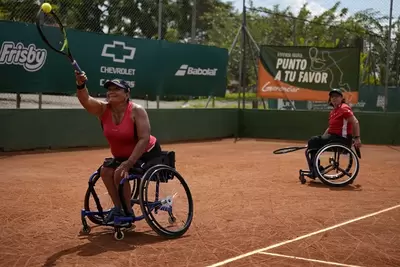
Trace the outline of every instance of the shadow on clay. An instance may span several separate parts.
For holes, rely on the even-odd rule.
[[[361,185],[358,184],[354,185],[349,185],[342,187],[330,187],[326,185],[321,182],[315,181],[310,181],[308,184],[308,186],[318,188],[328,189],[334,191],[362,191],[362,189]]]
[[[140,232],[128,231],[124,231],[125,236],[123,240],[118,241],[114,239],[114,235],[113,231],[106,231],[91,233],[89,235],[79,234],[80,240],[87,240],[90,242],[80,245],[62,250],[48,257],[42,266],[44,267],[57,266],[57,262],[63,257],[72,254],[76,254],[83,257],[88,256],[95,256],[107,252],[112,251],[116,252],[131,251],[135,250],[137,246],[159,243],[170,240],[170,239],[159,236],[152,231]],[[183,235],[180,239],[187,237]],[[93,229],[99,226],[94,226]]]

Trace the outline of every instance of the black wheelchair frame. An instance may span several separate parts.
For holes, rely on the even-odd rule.
[[[302,184],[305,184],[306,182],[305,176],[315,180],[317,177],[325,184],[329,186],[338,187],[345,186],[352,183],[356,178],[358,174],[359,170],[359,159],[361,159],[361,152],[359,148],[354,146],[353,143],[346,145],[342,143],[335,142],[331,142],[321,148],[317,149],[310,149],[306,146],[300,146],[286,147],[278,149],[272,152],[275,154],[284,154],[292,152],[303,149],[305,149],[305,153],[306,159],[310,170],[299,170],[299,179]],[[329,160],[333,167],[339,169],[339,158],[341,154],[350,154],[351,156],[349,164],[346,169],[341,169],[341,174],[334,177],[333,178],[324,176],[325,171],[329,168],[320,169],[319,162],[319,158],[321,154],[326,151],[332,151],[335,153],[335,157]],[[335,180],[340,178],[346,175],[351,176],[350,179],[342,183],[334,183],[330,180]],[[310,153],[313,151],[317,151],[313,163],[310,157]],[[349,173],[349,172],[354,162],[356,164],[356,168],[354,173]],[[336,151],[334,151],[336,147]]]
[[[359,159],[361,159],[361,152],[359,148],[354,146],[352,142],[351,145],[346,145],[342,143],[335,142],[331,142],[322,147],[318,149],[310,149],[306,148],[305,152],[305,156],[310,170],[299,170],[299,179],[302,184],[305,184],[306,182],[305,176],[314,179],[318,177],[323,183],[329,186],[337,187],[341,187],[353,183],[357,176],[359,171]],[[334,152],[334,157],[329,160],[331,165],[322,169],[320,167],[320,155],[327,151]],[[350,161],[346,169],[339,168],[339,161],[340,155],[345,155],[347,154],[351,154]],[[341,173],[337,175],[333,178],[328,178],[324,176],[325,172],[331,167],[334,169],[340,169]],[[334,183],[330,180],[335,180],[341,178],[346,175],[347,175],[351,178],[341,183]],[[312,151],[317,151],[313,160],[311,160],[310,155]],[[356,166],[354,173],[349,173],[354,162]]]

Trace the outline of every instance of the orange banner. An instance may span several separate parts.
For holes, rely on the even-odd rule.
[[[263,65],[259,59],[258,64],[258,79],[257,96],[263,98],[285,99],[290,100],[327,101],[329,96],[328,95],[328,91],[313,90],[308,88],[300,88],[275,79],[265,70]],[[350,103],[357,104],[359,95],[357,91],[353,92],[344,92],[344,96],[347,102]]]

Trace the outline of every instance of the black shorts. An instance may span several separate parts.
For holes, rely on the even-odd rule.
[[[349,147],[350,146],[352,145],[352,136],[343,137],[339,135],[331,134],[328,134],[324,135],[320,135],[312,137],[308,142],[308,149],[312,149],[316,151],[317,150],[328,144],[333,143],[339,143]]]
[[[145,152],[135,164],[134,168],[140,167],[151,160],[160,157],[162,154],[162,150],[160,145],[158,141],[157,140],[153,148],[149,151]],[[124,161],[128,160],[128,158],[121,158],[117,157],[115,158],[106,158],[104,161],[103,165],[104,167],[113,168],[115,169],[120,166],[120,164]]]

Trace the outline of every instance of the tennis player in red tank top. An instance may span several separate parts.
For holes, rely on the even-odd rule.
[[[101,176],[104,183],[115,206],[110,213],[106,221],[111,222],[115,215],[133,215],[132,208],[129,214],[124,214],[118,194],[118,186],[120,181],[127,176],[129,171],[139,159],[145,162],[153,158],[161,155],[161,148],[155,137],[150,134],[150,122],[146,110],[139,105],[134,103],[129,100],[130,92],[130,87],[125,81],[117,79],[107,81],[104,86],[107,90],[107,102],[100,101],[90,96],[86,87],[87,78],[85,73],[81,74],[75,73],[77,86],[77,96],[82,106],[90,113],[98,117],[101,122],[104,135],[108,141],[113,158],[106,160],[101,169]],[[131,208],[130,198],[131,189],[128,182],[124,188],[124,197],[127,208]]]

